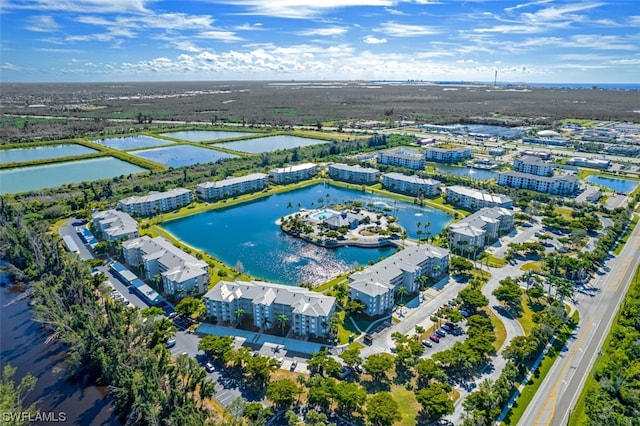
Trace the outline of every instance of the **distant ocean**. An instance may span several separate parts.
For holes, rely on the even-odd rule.
[[[596,88],[602,90],[640,90],[640,83],[629,83],[625,84],[613,83],[600,84],[596,83],[536,83],[514,82],[502,82],[498,81],[497,84],[502,87],[519,87],[526,86],[546,88],[567,89],[591,89]],[[463,84],[480,84],[493,85],[493,82],[471,82],[449,81],[439,81],[435,83],[440,85]]]

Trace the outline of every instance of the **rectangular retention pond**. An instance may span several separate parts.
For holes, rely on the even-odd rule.
[[[178,145],[169,147],[144,150],[132,152],[134,155],[159,163],[172,167],[180,167],[203,163],[215,162],[219,160],[231,158],[237,158],[237,155],[227,153],[210,149],[196,147],[188,145]]]
[[[59,163],[55,164],[0,170],[0,194],[17,193],[60,186],[66,184],[97,180],[136,173],[144,172],[146,169],[120,160],[112,157],[101,158]]]
[[[638,181],[617,178],[613,178],[599,175],[590,175],[585,178],[586,182],[587,181],[610,189],[618,193],[625,194],[630,194],[635,190],[639,183]]]
[[[95,153],[96,150],[77,144],[60,144],[58,145],[52,145],[33,147],[5,149],[0,151],[0,163],[14,163],[26,162],[44,159],[58,158]]]
[[[160,134],[163,136],[179,139],[192,142],[199,142],[235,138],[253,135],[256,133],[245,132],[223,131],[192,131],[180,131]]]
[[[316,139],[305,138],[287,135],[280,135],[276,136],[257,138],[233,142],[228,142],[217,144],[215,145],[240,152],[255,153],[269,152],[273,151],[320,144],[328,143],[328,141]]]
[[[172,145],[174,142],[143,135],[136,135],[127,137],[102,139],[95,140],[92,142],[111,148],[121,150],[126,150],[140,148],[145,148],[166,145]]]

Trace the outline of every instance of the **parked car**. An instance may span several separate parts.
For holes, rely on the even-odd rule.
[[[454,328],[448,323],[447,323],[443,325],[442,326],[441,328],[447,332],[452,332],[450,331]]]
[[[176,344],[176,340],[174,339],[169,339],[168,341],[167,339],[166,346],[167,348],[171,348],[175,346]]]
[[[446,332],[441,329],[437,329],[435,332],[435,333],[438,337],[442,338],[446,336]]]
[[[433,346],[431,342],[432,341],[426,340],[422,341],[422,343],[423,346],[431,348]]]
[[[437,335],[433,334],[428,338],[431,340],[436,343],[439,343],[440,342],[440,338]]]
[[[212,363],[211,362],[207,362],[205,366],[206,371],[210,373],[212,373],[215,369]]]
[[[173,311],[175,312],[171,312],[168,316],[169,319],[173,319],[174,318],[178,315],[177,312]]]
[[[294,371],[296,369],[297,365],[297,360],[294,360],[291,365],[290,367],[290,371]]]
[[[354,370],[359,374],[362,374],[363,373],[363,369],[361,365],[357,364],[354,366]]]
[[[343,366],[339,375],[339,378],[343,380],[344,379],[348,377],[351,373],[352,371],[349,367],[345,366]]]

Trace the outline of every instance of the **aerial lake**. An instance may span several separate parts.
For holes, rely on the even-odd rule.
[[[169,145],[174,143],[174,142],[143,135],[136,135],[127,137],[103,139],[94,140],[93,142],[113,149],[124,150],[149,147],[153,147],[163,145]]]
[[[179,145],[163,148],[157,148],[132,152],[137,156],[172,167],[188,166],[201,163],[207,163],[229,158],[237,158],[237,156],[223,152],[205,148],[201,148],[188,145]]]
[[[441,173],[461,176],[481,180],[497,179],[497,173],[493,171],[480,169],[476,169],[468,167],[464,167],[449,165],[439,164],[435,167]]]
[[[239,141],[216,144],[218,146],[237,151],[251,153],[259,153],[312,145],[328,143],[328,141],[287,135],[280,135],[276,136],[257,138]]]
[[[285,234],[275,223],[278,219],[301,208],[318,208],[330,199],[329,204],[340,204],[346,201],[361,201],[365,207],[367,203],[386,203],[411,238],[417,238],[417,222],[421,222],[423,232],[425,223],[429,222],[428,231],[433,235],[438,234],[452,218],[446,213],[381,196],[324,184],[317,184],[286,193],[276,194],[248,203],[223,209],[210,211],[164,223],[161,226],[181,241],[208,253],[234,268],[240,267],[244,272],[256,278],[278,283],[299,285],[306,282],[316,284],[326,281],[371,261],[375,262],[394,253],[395,247],[367,248],[346,247],[335,249],[323,248]]]
[[[245,136],[256,135],[256,133],[225,131],[179,131],[160,134],[163,136],[179,139],[192,142],[200,142],[214,140],[236,138]]]
[[[109,178],[143,172],[147,170],[137,166],[112,157],[101,158],[59,163],[47,165],[0,170],[0,195],[11,193],[17,193],[46,188],[56,187],[66,184]]]
[[[616,192],[627,194],[629,194],[635,190],[639,182],[630,180],[616,178],[612,178],[604,176],[596,175],[588,175],[585,180],[592,183],[608,188]]]
[[[95,153],[96,150],[77,144],[62,144],[60,145],[53,145],[34,147],[0,150],[0,163],[26,162],[30,161],[53,158],[58,158],[79,155]]]

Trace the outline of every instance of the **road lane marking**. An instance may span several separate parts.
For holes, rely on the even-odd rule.
[[[574,347],[571,352],[567,357],[566,364],[558,376],[551,391],[545,401],[541,410],[534,420],[534,424],[539,424],[540,417],[550,409],[546,407],[551,403],[551,415],[545,424],[549,425],[555,414],[556,405],[557,389],[568,368],[571,366],[571,362],[575,356],[580,343],[591,328],[591,324],[594,320],[594,316],[591,316],[587,322],[589,324],[586,329],[583,329],[581,335],[575,343]]]

